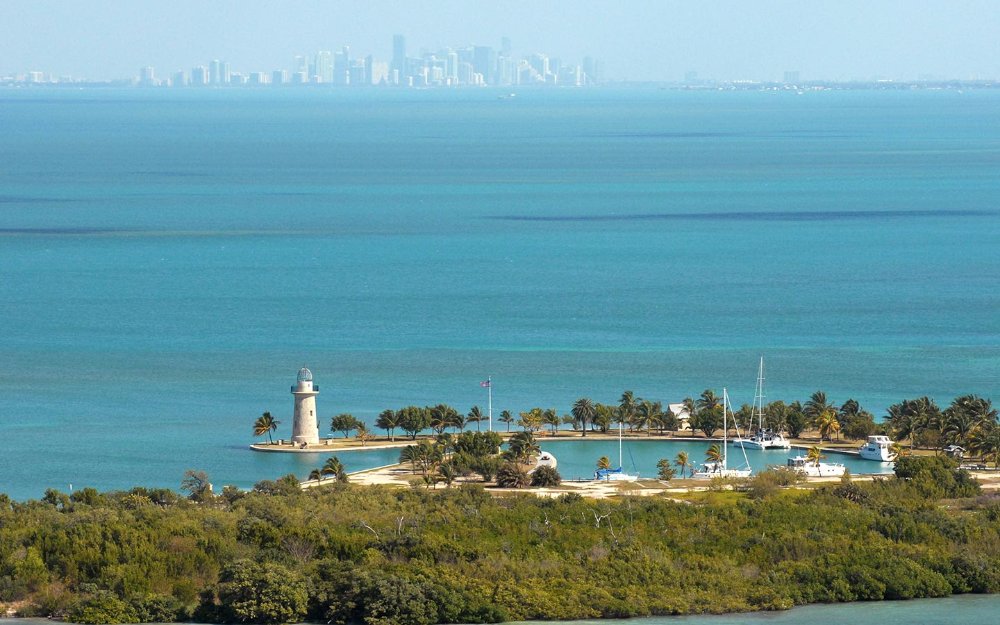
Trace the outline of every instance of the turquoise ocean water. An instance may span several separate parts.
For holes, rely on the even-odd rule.
[[[927,393],[946,405],[957,393],[1000,394],[1000,91],[690,93],[659,90],[527,91],[507,100],[488,90],[422,92],[70,90],[8,89],[0,97],[0,489],[20,498],[40,496],[46,488],[177,486],[186,468],[204,469],[216,484],[248,485],[291,472],[303,476],[326,457],[250,453],[250,423],[266,409],[283,422],[279,435],[289,436],[294,373],[306,363],[316,376],[322,418],[345,411],[370,420],[385,407],[446,402],[464,410],[487,401],[479,380],[494,377],[494,410],[554,407],[565,413],[579,396],[614,402],[624,389],[665,403],[725,385],[737,405],[752,400],[758,356],[767,359],[769,398],[802,399],[822,388],[837,402],[853,397],[878,414],[898,400]],[[391,451],[342,454],[349,470],[387,463],[398,455]]]

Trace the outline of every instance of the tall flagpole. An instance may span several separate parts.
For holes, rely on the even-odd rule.
[[[491,376],[488,376],[487,382],[488,394],[488,415],[489,431],[492,432],[492,389]]]

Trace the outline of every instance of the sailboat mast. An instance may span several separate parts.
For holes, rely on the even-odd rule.
[[[621,470],[623,466],[623,460],[622,437],[622,432],[623,424],[620,420],[619,425],[619,469]]]
[[[764,370],[763,357],[761,356],[760,360],[758,377],[757,382],[757,391],[755,394],[755,409],[757,410],[758,420],[758,431],[762,430],[763,409],[764,395]]]
[[[727,390],[724,386],[723,398],[724,418],[723,449],[723,470],[727,469],[727,434],[728,426],[727,417],[728,403],[729,403]]]

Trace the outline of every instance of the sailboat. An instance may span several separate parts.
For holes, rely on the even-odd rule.
[[[727,389],[723,389],[723,403],[724,421],[723,425],[722,456],[721,461],[717,462],[709,461],[703,464],[700,470],[695,472],[692,477],[698,479],[710,479],[716,477],[729,477],[742,478],[749,477],[752,472],[750,468],[745,449],[743,449],[743,453],[745,462],[743,468],[733,469],[728,468],[727,442],[728,424],[728,416],[731,412]],[[739,437],[739,429],[737,424],[737,434]]]
[[[595,470],[595,480],[602,481],[634,481],[638,480],[638,475],[627,474],[623,470],[623,454],[622,433],[623,423],[619,422],[619,464],[618,468],[599,469]]]
[[[732,442],[735,446],[750,449],[766,450],[773,449],[786,450],[790,449],[790,442],[782,434],[763,427],[764,383],[764,367],[763,358],[761,356],[754,400],[753,415],[758,419],[758,426],[756,432],[748,439],[738,438]]]

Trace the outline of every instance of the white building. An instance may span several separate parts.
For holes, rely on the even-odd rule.
[[[291,392],[294,397],[294,406],[292,430],[292,443],[299,445],[315,445],[319,443],[318,426],[316,412],[316,397],[319,393],[319,387],[313,385],[313,375],[308,368],[304,367],[298,372],[296,385],[291,387]]]

